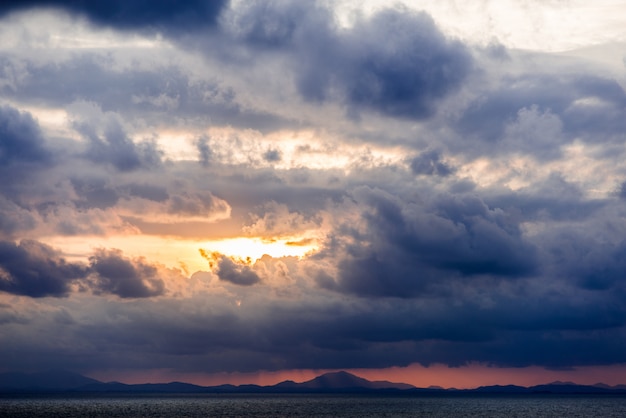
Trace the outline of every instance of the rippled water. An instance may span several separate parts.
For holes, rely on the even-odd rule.
[[[340,417],[503,417],[626,417],[626,396],[555,396],[551,395],[517,396],[378,396],[356,395],[191,395],[61,396],[38,396],[0,397],[0,417],[62,417],[66,418],[83,417],[182,417]]]

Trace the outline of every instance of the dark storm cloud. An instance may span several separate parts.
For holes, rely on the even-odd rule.
[[[108,293],[116,295],[122,298],[140,298],[162,295],[165,291],[164,281],[158,277],[158,269],[141,258],[132,260],[134,259],[125,258],[120,250],[99,250],[94,255],[89,258],[91,268],[96,274],[92,287],[95,292]]]
[[[338,295],[324,294],[298,299],[268,297],[263,287],[239,287],[243,301],[239,307],[228,296],[206,293],[190,299],[137,300],[134,304],[93,301],[94,312],[85,320],[64,328],[73,332],[72,341],[80,342],[70,358],[59,346],[48,345],[46,339],[25,357],[16,358],[16,364],[64,359],[70,368],[146,368],[173,367],[180,371],[206,372],[401,366],[413,363],[429,364],[441,363],[459,366],[472,361],[482,361],[494,366],[528,366],[565,367],[573,365],[609,364],[625,362],[624,295],[598,294],[577,298],[526,285],[507,290],[485,280],[478,288],[464,287],[454,296],[413,300],[389,299],[366,300],[353,298],[347,303]],[[4,354],[20,343],[19,337],[13,345],[0,347],[0,353]],[[122,317],[125,321],[114,321],[113,317]],[[54,355],[42,356],[49,349]],[[100,347],[95,352],[90,345]]]
[[[477,196],[440,196],[429,205],[404,200],[381,190],[362,188],[354,193],[367,209],[361,214],[366,230],[351,230],[346,225],[345,234],[354,239],[354,244],[346,244],[347,257],[339,262],[339,277],[335,289],[367,296],[382,296],[413,297],[422,293],[442,292],[447,281],[454,278],[487,275],[504,278],[514,278],[530,275],[537,269],[536,248],[524,239],[517,223],[501,209],[489,207]]]
[[[9,241],[0,241],[0,290],[5,292],[33,297],[41,297],[52,296],[56,297],[67,296],[70,291],[70,286],[73,281],[84,278],[88,271],[86,266],[78,263],[69,263],[56,251],[52,248],[39,242],[31,240],[22,240],[18,245]]]
[[[77,0],[7,0],[0,3],[0,15],[29,8],[42,7],[54,7],[63,9],[86,16],[95,23],[120,29],[151,29],[169,32],[176,32],[209,27],[214,24],[223,7],[227,4],[227,0],[187,0],[183,1],[171,0],[142,0],[136,1],[114,0],[93,0],[89,1]]]
[[[261,45],[293,54],[298,90],[305,99],[320,103],[330,99],[341,100],[352,115],[357,116],[361,110],[370,110],[390,116],[415,119],[422,119],[432,115],[439,100],[458,89],[471,71],[474,62],[467,48],[459,42],[446,39],[428,15],[407,10],[384,10],[367,19],[361,19],[350,29],[340,29],[330,11],[314,3],[279,3],[259,1],[247,4],[231,21],[229,29],[253,46]]]

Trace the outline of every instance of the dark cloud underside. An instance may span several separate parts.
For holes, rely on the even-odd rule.
[[[185,31],[191,28],[200,28],[214,25],[220,12],[228,2],[224,0],[141,0],[137,1],[109,0],[8,0],[2,2],[0,6],[0,14],[36,7],[50,7],[61,8],[78,14],[85,15],[95,23],[122,29],[154,29],[174,32]]]

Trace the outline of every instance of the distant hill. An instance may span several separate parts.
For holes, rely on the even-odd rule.
[[[379,390],[390,389],[401,390],[414,389],[415,386],[404,383],[395,383],[384,381],[377,381],[373,382],[347,372],[342,371],[340,372],[327,373],[302,383],[297,383],[290,381],[285,381],[273,386],[274,388],[279,389],[306,391],[343,391],[351,389],[356,389]]]
[[[48,371],[37,373],[6,373],[0,374],[0,390],[14,389],[21,390],[27,389],[32,390],[66,390],[73,389],[92,384],[98,384],[102,382],[86,377],[79,374],[65,371]]]
[[[384,381],[371,381],[344,371],[327,373],[301,383],[286,381],[270,386],[246,385],[235,386],[226,384],[217,386],[202,386],[179,382],[162,383],[128,384],[113,382],[104,383],[75,373],[58,371],[40,373],[0,373],[0,393],[33,393],[56,392],[91,393],[266,393],[392,393],[415,394],[582,394],[626,394],[626,386],[622,385],[613,387],[599,383],[591,386],[579,385],[569,382],[554,382],[549,384],[526,387],[511,385],[484,386],[473,389],[444,389],[439,387],[417,388],[409,384]]]

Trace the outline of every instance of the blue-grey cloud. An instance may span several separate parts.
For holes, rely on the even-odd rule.
[[[250,286],[260,282],[262,280],[257,273],[253,270],[249,264],[242,261],[236,260],[219,253],[207,253],[204,249],[200,249],[199,251],[202,257],[206,259],[211,267],[215,269],[215,273],[218,277],[221,280],[242,286]]]
[[[222,9],[228,2],[224,0],[186,0],[182,1],[168,0],[157,0],[151,1],[143,0],[130,2],[121,0],[96,0],[92,1],[72,0],[6,0],[0,6],[0,14],[36,7],[47,7],[60,8],[78,14],[84,15],[97,24],[109,26],[121,29],[150,29],[171,32],[186,31],[192,28],[202,28],[209,27],[214,24]]]
[[[66,297],[76,289],[89,290],[97,294],[110,294],[125,298],[143,298],[161,295],[166,292],[163,279],[159,276],[165,274],[163,268],[139,258],[132,259],[124,256],[120,250],[97,250],[89,259],[89,263],[73,262],[67,261],[58,250],[36,240],[23,240],[18,244],[8,241],[0,241],[0,291],[12,294],[36,298],[47,297]]]
[[[148,263],[142,259],[131,259],[124,257],[121,251],[117,250],[99,250],[89,258],[90,263],[90,267],[95,274],[95,278],[91,285],[92,289],[96,292],[108,293],[116,295],[122,298],[138,298],[162,295],[165,291],[164,281],[158,277],[159,271],[155,266]]]
[[[452,145],[470,155],[482,153],[509,153],[522,152],[543,160],[550,160],[560,157],[560,146],[578,139],[591,143],[616,141],[625,126],[621,115],[626,107],[626,94],[623,89],[615,80],[583,73],[571,75],[541,74],[526,74],[504,77],[496,88],[485,91],[472,100],[454,124],[456,130],[467,143],[461,142]],[[480,144],[472,149],[466,143]]]
[[[33,240],[23,240],[18,244],[8,241],[0,241],[0,290],[5,292],[33,297],[40,297],[53,296],[57,297],[66,296],[70,293],[72,281],[86,277],[88,270],[85,264],[67,262],[54,248]]]
[[[412,172],[417,175],[428,175],[447,176],[453,173],[454,169],[440,159],[441,157],[439,153],[435,151],[426,151],[413,158],[409,164]]]
[[[105,178],[75,178],[71,179],[71,183],[79,199],[76,201],[76,205],[80,208],[95,208],[106,209],[115,206],[120,197],[116,190],[107,185]]]
[[[155,167],[161,164],[162,153],[154,142],[146,141],[136,143],[130,138],[117,118],[113,117],[107,117],[101,122],[84,121],[80,120],[74,123],[75,127],[89,142],[85,156],[93,162],[101,164],[109,164],[123,172],[132,171],[141,168]],[[103,123],[103,133],[99,134],[97,124]]]
[[[103,110],[124,115],[131,123],[135,117],[155,125],[168,124],[174,125],[179,123],[181,118],[203,120],[209,113],[213,124],[245,126],[263,131],[269,131],[288,126],[296,126],[295,122],[287,120],[269,111],[243,107],[239,102],[238,92],[214,79],[194,80],[186,69],[175,66],[157,66],[153,68],[128,68],[117,71],[111,71],[112,57],[91,51],[84,51],[67,60],[61,60],[52,64],[16,57],[9,53],[0,57],[0,79],[11,80],[0,84],[0,90],[6,97],[37,105],[66,106],[73,104],[77,101],[97,104]]]
[[[361,217],[365,223],[365,230],[351,230],[347,227],[344,232],[352,238],[346,248],[347,256],[339,262],[339,275],[336,283],[330,283],[330,288],[366,296],[378,296],[413,297],[421,294],[445,292],[451,281],[458,279],[466,281],[484,275],[503,278],[513,278],[531,275],[537,270],[536,248],[524,239],[517,223],[499,208],[491,208],[475,196],[441,196],[430,205],[407,201],[380,190],[362,189],[357,191],[357,196],[366,205]]]
[[[280,3],[257,1],[249,4],[232,19],[229,27],[235,34],[255,47],[260,45],[273,50],[281,50],[294,57],[297,89],[306,100],[321,103],[331,99],[341,101],[353,116],[364,110],[375,111],[389,116],[414,119],[425,119],[436,111],[437,102],[460,87],[472,69],[473,61],[468,49],[460,42],[447,39],[427,14],[403,10],[383,10],[366,19],[361,19],[350,29],[339,28],[331,12],[315,3]]]
[[[21,112],[14,108],[7,106],[2,106],[0,109],[0,165],[4,168],[17,164],[33,164],[37,165],[49,163],[52,155],[45,147],[43,136],[37,123],[29,113]]]
[[[0,192],[13,199],[24,193],[21,187],[28,179],[32,179],[35,174],[53,165],[54,154],[47,148],[44,137],[38,124],[28,112],[22,112],[10,106],[0,106],[0,179]]]

